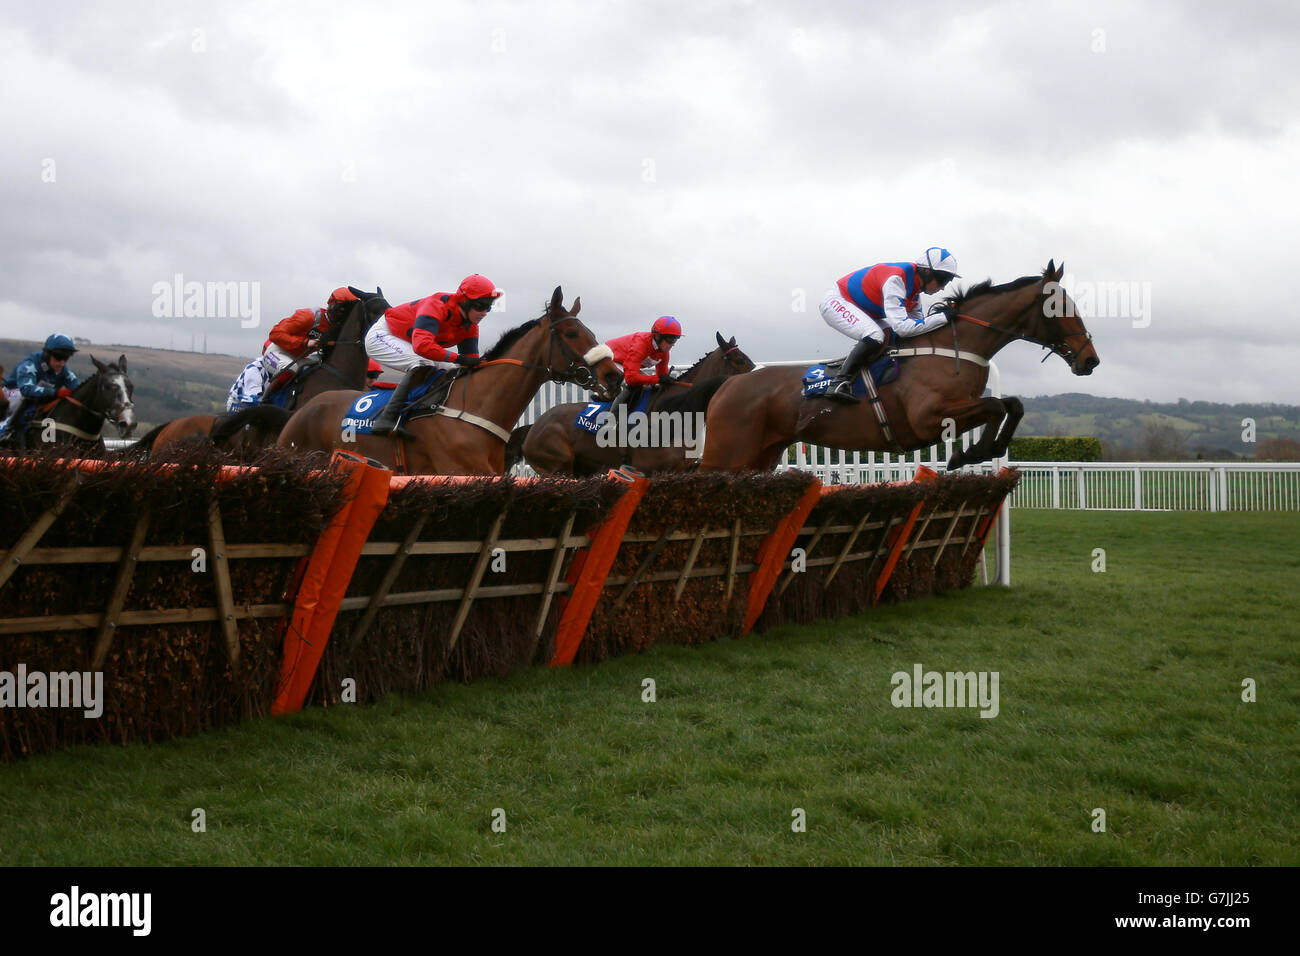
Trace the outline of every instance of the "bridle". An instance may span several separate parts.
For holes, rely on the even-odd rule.
[[[592,388],[598,381],[594,368],[586,361],[582,354],[576,352],[563,340],[558,327],[568,321],[578,321],[577,316],[567,314],[557,319],[548,315],[548,344],[546,364],[539,365],[512,358],[502,358],[484,362],[475,368],[467,370],[469,374],[492,365],[509,364],[533,370],[545,371],[549,380],[572,383],[584,388]],[[552,361],[557,345],[563,358],[567,359],[568,365],[561,370],[554,370]]]
[[[1043,358],[1043,362],[1052,354],[1057,354],[1073,368],[1082,351],[1092,340],[1092,333],[1085,331],[1066,333],[1061,324],[1060,317],[1050,313],[1048,306],[1050,295],[1045,288],[1040,291],[1038,302],[1039,311],[1048,327],[1048,332],[1056,341],[1045,341],[1017,331],[1003,327],[964,313],[948,313],[951,318],[963,320],[987,328],[1013,340],[1021,340],[1040,346],[1048,352]],[[1069,344],[1069,338],[1082,337],[1084,341],[1077,350]],[[955,346],[956,344],[956,325],[952,324]]]
[[[110,417],[112,413],[87,404],[71,396],[57,398],[44,407],[53,408],[60,403],[68,403],[80,410],[81,418],[77,425],[61,422],[55,422],[56,430],[65,431],[85,440],[96,441],[100,439],[99,433],[106,421],[122,430],[120,416],[128,410],[134,408],[126,382],[126,374],[120,371],[115,372],[123,378],[122,388],[128,399],[117,411],[118,417]],[[94,391],[97,399],[111,379],[109,376],[97,371],[85,384],[98,380]],[[80,426],[88,423],[93,418],[93,432]]]

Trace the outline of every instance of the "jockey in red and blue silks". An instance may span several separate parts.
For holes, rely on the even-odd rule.
[[[673,381],[670,371],[669,354],[672,347],[683,335],[681,325],[674,316],[661,316],[654,322],[650,331],[635,332],[605,342],[613,353],[614,360],[622,367],[624,375],[624,388],[611,404],[611,411],[623,402],[632,403],[634,394],[639,394],[640,387],[666,385]]]
[[[455,293],[438,293],[387,310],[383,320],[375,322],[365,337],[367,355],[385,366],[406,373],[389,402],[371,425],[371,433],[378,435],[394,433],[405,439],[412,436],[396,427],[411,388],[427,380],[433,369],[448,369],[457,365],[472,368],[480,364],[478,323],[485,318],[502,292],[486,277],[474,273],[463,280]]]
[[[887,346],[883,326],[887,325],[901,337],[911,337],[932,331],[948,321],[942,314],[923,316],[919,304],[920,293],[935,294],[958,275],[956,260],[948,250],[931,246],[914,262],[881,263],[858,270],[841,278],[822,300],[819,311],[828,325],[858,341],[835,380],[824,396],[850,403],[858,401],[851,393],[853,379],[859,371],[877,359]]]

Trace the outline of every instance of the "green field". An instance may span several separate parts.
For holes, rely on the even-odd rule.
[[[262,721],[156,746],[81,748],[0,767],[0,864],[962,864],[1243,865],[1300,863],[1294,813],[1300,802],[1300,671],[1296,651],[1300,565],[1300,515],[1016,512],[1012,590],[974,588],[838,621],[688,649],[675,646],[567,672],[538,668],[470,686],[445,685],[426,695]],[[999,671],[999,715],[985,720],[973,709],[895,709],[890,676],[916,664],[932,671]],[[657,682],[657,702],[642,702],[644,678]],[[206,812],[206,832],[192,832],[193,809]],[[1105,549],[1106,573],[1091,571],[1096,548]],[[791,830],[796,807],[806,813],[806,833]],[[1245,678],[1255,681],[1257,701],[1242,702]],[[1106,832],[1092,830],[1097,807],[1106,811]],[[491,828],[495,809],[504,810],[505,832]]]

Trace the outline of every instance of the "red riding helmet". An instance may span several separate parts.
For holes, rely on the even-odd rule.
[[[651,330],[654,334],[680,338],[683,335],[681,326],[677,319],[671,316],[661,316],[654,323]]]
[[[494,284],[484,276],[479,274],[472,274],[464,279],[457,290],[458,294],[467,300],[472,300],[486,298],[496,298],[501,296],[502,292],[495,288]]]
[[[375,360],[370,359],[368,364],[367,373],[370,374],[382,374],[383,370],[383,366]]]

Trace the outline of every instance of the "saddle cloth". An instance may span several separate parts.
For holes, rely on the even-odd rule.
[[[384,409],[394,394],[391,388],[376,388],[357,399],[341,422],[341,427],[345,429],[351,426],[357,434],[366,435],[371,434],[371,424],[376,416]],[[445,374],[445,369],[426,382],[415,388],[408,395],[408,406],[398,422],[406,421],[414,410],[413,405],[430,392]]]
[[[812,365],[805,373],[803,380],[802,393],[804,397],[820,397],[834,380],[836,372],[843,362]],[[900,361],[897,357],[886,356],[871,365],[868,371],[877,387],[889,384],[897,377]],[[852,385],[852,395],[861,398],[868,395],[862,373],[854,377]]]
[[[610,409],[612,402],[605,403],[588,403],[577,417],[574,423],[575,427],[585,430],[593,434],[597,433],[599,429],[599,418]],[[643,388],[641,395],[634,408],[629,409],[629,415],[645,411],[650,401],[651,393],[649,389]]]

